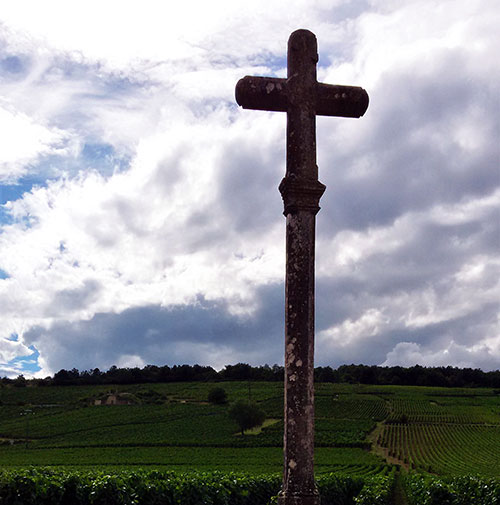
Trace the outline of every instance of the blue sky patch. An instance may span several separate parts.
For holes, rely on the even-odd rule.
[[[113,158],[114,150],[112,146],[108,144],[98,143],[86,143],[83,148],[81,154],[84,159],[94,161]]]
[[[15,184],[0,185],[0,233],[2,233],[1,226],[10,224],[14,221],[8,210],[4,206],[7,202],[11,202],[20,199],[25,193],[29,193],[34,186],[47,186],[48,180],[40,176],[31,176],[27,177],[23,177]]]
[[[19,369],[19,374],[33,374],[41,370],[41,368],[38,363],[39,353],[37,349],[33,346],[30,346],[29,349],[34,352],[28,356],[19,356],[7,363],[7,367],[14,367]]]
[[[0,63],[2,70],[13,73],[20,73],[24,67],[22,63],[20,58],[16,56],[10,56],[3,59]]]
[[[0,205],[0,234],[2,234],[4,230],[2,230],[2,225],[8,225],[13,223],[13,221],[14,221],[12,217],[5,208]]]
[[[22,58],[17,56],[8,56],[0,59],[0,70],[4,77],[18,77],[25,72],[26,65]]]
[[[22,197],[24,193],[30,192],[34,186],[47,186],[47,181],[45,177],[27,176],[29,177],[24,177],[18,180],[17,184],[3,185],[0,186],[0,205],[4,204],[9,201],[14,201]],[[1,216],[0,221],[1,223]]]
[[[6,363],[1,363],[0,366],[7,368],[11,368],[18,369],[20,374],[33,374],[41,369],[38,363],[39,356],[39,352],[34,345],[28,347],[32,353],[25,355],[20,355]],[[15,333],[6,338],[7,341],[16,342],[19,340],[19,336]]]
[[[267,66],[268,66],[275,72],[282,70],[287,68],[287,59],[286,55],[266,55],[265,64]]]
[[[109,176],[116,172],[119,172],[127,168],[130,162],[130,158],[126,156],[117,153],[112,145],[104,143],[92,143],[90,142],[85,144],[81,152],[81,158],[89,168],[96,170],[104,176]]]
[[[43,157],[37,165],[36,169],[39,174],[26,176],[21,178],[14,184],[10,184],[0,185],[0,206],[10,201],[14,201],[22,197],[24,193],[30,192],[34,186],[41,187],[46,187],[50,181],[55,179],[59,176],[61,172],[66,173],[70,172],[77,173],[83,169],[90,168],[99,172],[103,175],[107,176],[111,175],[117,171],[121,171],[127,168],[130,162],[130,157],[117,153],[112,145],[104,143],[92,142],[85,143],[78,159],[75,159],[53,155]],[[2,214],[0,211],[0,224],[6,221],[2,219]],[[50,177],[50,172],[53,172],[52,177]]]

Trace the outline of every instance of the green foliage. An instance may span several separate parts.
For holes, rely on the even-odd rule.
[[[394,471],[390,473],[392,474],[375,477],[371,477],[365,480],[364,486],[359,494],[353,502],[357,505],[389,505],[393,502],[391,500],[395,476]]]
[[[267,505],[278,492],[281,486],[281,476],[277,474],[250,475],[231,472],[200,472],[180,473],[169,471],[119,471],[115,472],[51,470],[39,469],[0,471],[0,503],[14,505],[202,505]],[[392,474],[369,478],[353,477],[331,473],[320,477],[317,482],[323,505],[348,505],[357,504],[386,505],[380,498],[390,486]],[[369,497],[374,497],[376,501],[369,502]],[[372,487],[376,492],[370,493]]]
[[[318,418],[315,422],[315,446],[322,446],[349,447],[357,447],[370,449],[371,444],[365,440],[367,436],[375,427],[375,423],[370,420]]]
[[[18,375],[18,376],[13,382],[13,386],[16,387],[26,387],[27,383],[26,385],[27,382],[24,376],[21,374],[22,375]]]
[[[500,419],[497,400],[491,390],[473,390],[458,389],[402,387],[378,388],[380,392],[386,399],[391,408],[377,441],[378,445],[387,449],[387,454],[413,469],[445,475],[456,475],[479,474],[493,477],[498,475],[498,455],[500,451]]]
[[[234,420],[238,425],[243,436],[244,431],[261,425],[265,419],[265,413],[255,404],[247,401],[239,400],[230,408],[228,413],[230,418]]]
[[[266,475],[255,477],[231,473],[225,474],[217,472],[180,474],[172,472],[147,471],[103,472],[74,472],[30,469],[0,473],[0,503],[14,505],[177,505],[199,505],[203,504],[220,505],[234,505],[266,504],[269,498],[279,490],[280,480],[277,475]]]
[[[362,478],[358,477],[353,477],[334,473],[332,474],[324,475],[317,479],[317,483],[322,505],[341,505],[354,503],[353,500],[360,492],[364,483]]]
[[[425,471],[430,471],[444,475],[459,475],[480,473],[485,476],[498,476],[498,456],[500,452],[500,426],[489,426],[470,424],[421,423],[411,423],[406,425],[400,424],[385,425],[379,442],[382,446],[387,448],[390,455],[397,458],[418,470]]]
[[[283,447],[250,447],[246,448],[218,447],[163,447],[159,446],[145,447],[97,447],[24,449],[24,445],[17,447],[3,446],[0,451],[0,465],[5,468],[20,467],[28,465],[47,466],[107,468],[120,466],[126,468],[131,466],[168,469],[197,470],[207,471],[211,470],[230,471],[236,469],[249,473],[258,473],[281,472],[283,464]],[[341,472],[359,476],[374,475],[384,472],[387,467],[380,458],[362,449],[334,448],[318,448],[315,452],[315,471],[317,475],[333,472]],[[254,439],[253,436],[241,437],[234,438]]]
[[[355,391],[352,386],[348,393],[336,393],[337,390],[332,388],[330,394],[324,394],[325,387],[316,397],[315,402],[315,413],[317,417],[327,417],[341,419],[361,419],[379,421],[385,419],[388,413],[385,401],[381,398],[374,395],[352,393]]]
[[[161,405],[165,403],[166,399],[165,395],[159,392],[158,390],[150,388],[145,389],[139,389],[135,394],[127,393],[122,393],[121,396],[126,399],[128,398],[133,399],[137,397],[142,403],[151,404]]]
[[[248,382],[231,381],[219,383],[197,382],[120,385],[29,387],[15,388],[10,385],[0,388],[0,465],[95,465],[120,464],[173,465],[177,468],[226,470],[236,468],[248,471],[280,471],[283,430],[283,385],[279,383],[252,382],[252,399],[275,423],[263,428],[259,435],[237,436],[237,425],[227,416],[230,406],[207,404],[208,393],[216,387],[223,388],[233,401],[243,400],[248,397]],[[498,455],[500,451],[500,404],[492,389],[479,389],[325,384],[316,384],[316,403],[315,442],[317,449],[316,470],[319,474],[338,470],[361,476],[379,473],[380,458],[367,451],[372,444],[382,446],[390,456],[411,468],[443,475],[479,474],[493,477],[498,475]],[[138,405],[92,406],[93,400],[109,393],[112,388],[118,396],[140,399]],[[21,415],[28,407],[34,414],[29,416],[29,449],[25,451],[26,417]],[[377,429],[377,439],[368,440],[378,421],[385,421]]]
[[[211,389],[208,394],[208,401],[213,404],[220,405],[226,404],[227,402],[227,395],[226,390],[220,387],[216,387],[216,388]]]
[[[489,479],[471,476],[466,476],[449,479],[443,479],[431,476],[424,476],[420,474],[412,473],[405,477],[405,487],[408,498],[411,505],[496,505],[500,503],[500,480],[496,479]]]

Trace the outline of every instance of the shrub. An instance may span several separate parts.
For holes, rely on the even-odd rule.
[[[405,486],[410,504],[415,505],[492,505],[500,503],[500,483],[497,479],[493,479],[469,476],[450,478],[440,478],[432,476],[425,476],[411,472],[405,479]]]
[[[223,388],[219,387],[215,387],[217,388],[212,388],[208,394],[208,400],[210,403],[219,405],[227,403],[227,396],[226,392]]]
[[[355,499],[356,505],[389,505],[391,501],[392,490],[394,485],[394,472],[390,475],[380,476],[367,479],[360,493]]]
[[[265,419],[265,414],[256,404],[245,401],[238,401],[233,405],[229,411],[229,416],[237,423],[240,428],[242,435],[244,434],[244,430],[253,428],[262,424]]]
[[[281,486],[281,476],[276,474],[260,475],[249,475],[237,473],[209,472],[189,472],[129,470],[110,473],[102,471],[86,471],[38,469],[33,468],[22,470],[0,470],[0,504],[17,505],[220,505],[266,505],[277,502],[276,496]],[[369,479],[357,478],[332,473],[318,477],[318,484],[322,505],[352,505],[356,503],[364,505],[385,505],[385,498],[391,480],[390,476],[370,477]],[[372,486],[376,492],[370,493]]]

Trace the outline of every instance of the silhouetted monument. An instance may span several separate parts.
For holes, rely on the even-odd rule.
[[[314,277],[315,217],[320,208],[319,201],[326,187],[319,182],[316,161],[315,115],[361,117],[368,107],[368,94],[360,87],[329,85],[317,82],[316,67],[318,59],[316,36],[308,30],[297,30],[291,34],[288,43],[288,68],[287,79],[245,76],[236,85],[236,101],[242,108],[287,112],[287,139],[286,174],[279,187],[284,203],[284,214],[286,218],[285,359],[284,448],[284,470],[283,485],[279,499],[279,505],[320,505],[320,499],[314,480]]]

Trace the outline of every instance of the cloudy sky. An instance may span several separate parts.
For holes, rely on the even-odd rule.
[[[450,365],[496,369],[500,368],[500,149],[500,38],[500,11],[497,0],[228,0],[167,2],[158,0],[56,1],[17,0],[1,2],[0,13],[0,375],[49,375],[60,369],[197,363],[218,368],[241,361],[255,365],[283,363],[284,247],[285,222],[278,185],[285,172],[285,114],[242,110],[234,102],[234,84],[244,75],[286,76],[286,47],[289,34],[297,28],[308,28],[318,36],[320,82],[363,86],[370,94],[370,107],[362,119],[317,118],[319,179],[327,186],[317,218],[316,364]]]

